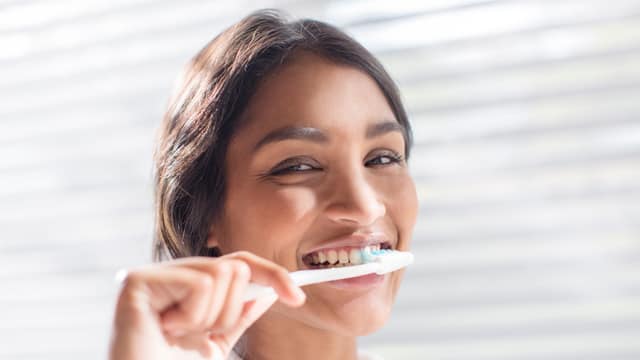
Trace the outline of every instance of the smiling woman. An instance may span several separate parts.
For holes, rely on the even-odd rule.
[[[162,262],[129,272],[118,299],[111,346],[111,359],[183,358],[189,356],[206,359],[369,359],[356,349],[356,338],[379,329],[387,320],[402,277],[402,271],[311,285],[302,290],[293,284],[286,273],[302,269],[354,265],[362,261],[358,254],[364,249],[408,250],[417,213],[416,191],[406,163],[411,145],[411,130],[394,83],[377,60],[369,52],[340,30],[319,21],[307,20],[289,22],[277,11],[261,11],[251,14],[212,40],[189,64],[166,113],[156,157],[156,233],[154,258]],[[242,295],[250,281],[272,286],[280,298],[263,298],[243,304]]]

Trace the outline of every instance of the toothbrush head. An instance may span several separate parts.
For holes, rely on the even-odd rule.
[[[399,251],[388,249],[381,249],[379,250],[366,250],[362,252],[362,259],[364,264],[375,262],[380,264],[379,269],[375,272],[379,275],[395,271],[411,264],[414,260],[413,254],[409,252]]]
[[[378,256],[382,255],[391,250],[383,249],[376,250],[365,247],[361,252],[362,263],[368,263],[377,261]]]

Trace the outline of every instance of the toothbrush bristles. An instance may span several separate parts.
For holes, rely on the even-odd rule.
[[[367,249],[369,250],[362,251],[362,257],[363,263],[375,262],[378,256],[384,255],[394,250],[388,249]]]

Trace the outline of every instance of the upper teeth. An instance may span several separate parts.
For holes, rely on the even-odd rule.
[[[363,260],[362,252],[368,252],[380,250],[380,243],[375,245],[367,246],[363,248],[347,248],[336,250],[333,249],[329,250],[321,250],[311,254],[312,263],[315,265],[323,264],[336,265],[344,265],[353,264],[351,265],[361,264]]]

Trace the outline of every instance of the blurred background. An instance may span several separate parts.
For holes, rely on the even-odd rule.
[[[105,359],[116,292],[113,277],[117,269],[149,262],[152,231],[152,153],[155,134],[173,84],[183,65],[213,36],[254,9],[278,6],[296,17],[313,17],[342,27],[379,57],[399,84],[414,127],[416,142],[410,165],[419,189],[421,210],[413,244],[417,262],[408,270],[392,319],[384,330],[362,339],[361,346],[393,359],[640,359],[640,0],[586,0],[514,1],[446,0],[415,1],[355,0],[329,1],[79,0],[0,0],[0,359]]]

